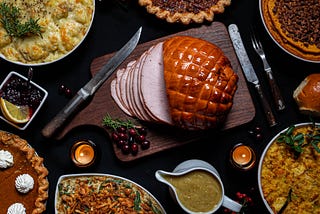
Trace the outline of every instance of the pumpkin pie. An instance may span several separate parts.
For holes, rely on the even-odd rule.
[[[312,61],[320,61],[320,24],[319,26],[320,18],[320,1],[316,0],[307,1],[295,0],[288,1],[282,0],[262,0],[261,9],[264,22],[269,32],[272,36],[280,45],[282,47],[290,53],[301,58]]]
[[[223,13],[226,6],[228,6],[231,4],[231,0],[139,0],[139,5],[146,7],[147,11],[152,14],[155,14],[158,18],[163,19],[170,23],[174,23],[179,22],[184,24],[188,24],[192,22],[197,23],[201,23],[205,21],[205,20],[209,21],[213,21],[214,15],[215,14]]]
[[[0,131],[0,151],[6,154],[10,154],[9,156],[13,157],[13,164],[0,168],[0,196],[1,200],[0,213],[6,213],[11,206],[15,204],[23,205],[25,209],[26,213],[38,214],[44,212],[46,208],[46,201],[48,197],[48,190],[49,184],[47,178],[48,172],[43,163],[43,158],[39,157],[31,146],[24,140],[19,137],[19,136],[2,131]],[[33,178],[34,182],[33,188],[29,191],[21,194],[17,189],[15,184],[18,177],[25,174],[29,175]]]

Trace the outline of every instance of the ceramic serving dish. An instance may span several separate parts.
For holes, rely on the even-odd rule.
[[[36,116],[39,111],[45,102],[47,98],[48,94],[48,92],[43,88],[36,83],[32,81],[31,80],[29,84],[30,84],[32,88],[34,88],[39,91],[39,92],[42,96],[42,98],[40,102],[35,109],[31,110],[33,111],[31,116],[29,120],[25,123],[21,124],[19,124],[12,122],[5,118],[3,114],[2,115],[0,111],[0,119],[11,125],[20,130],[25,130],[33,120]],[[29,80],[26,77],[14,71],[10,72],[1,84],[0,87],[0,91],[3,90],[6,85],[11,82],[13,78],[19,79],[23,80],[21,81],[25,83]]]
[[[74,1],[70,0],[64,1],[59,0],[39,1],[35,3],[32,1],[28,2],[20,0],[7,0],[6,3],[0,3],[1,10],[4,7],[8,7],[8,11],[15,9],[28,18],[23,19],[23,18],[17,20],[21,25],[26,24],[29,18],[34,18],[40,29],[40,33],[30,34],[20,36],[7,30],[4,25],[0,25],[0,57],[5,60],[19,65],[32,66],[37,66],[49,64],[61,60],[76,50],[85,39],[92,25],[95,12],[95,0],[79,1]],[[13,6],[10,5],[12,2]]]
[[[277,139],[290,131],[293,128],[290,126],[279,133],[270,141],[263,152],[259,163],[258,174],[258,179],[259,191],[265,205],[270,213],[278,213],[278,212],[295,214],[304,213],[320,213],[320,207],[315,205],[320,199],[319,193],[320,189],[319,172],[320,174],[320,154],[314,147],[310,145],[302,147],[302,152],[298,156],[290,146],[283,142],[279,143]],[[297,133],[305,133],[310,133],[320,140],[320,124],[316,122],[315,126],[318,128],[313,129],[312,123],[295,124],[295,130],[294,135],[297,143],[299,138]],[[320,145],[318,140],[318,149]],[[308,136],[303,139],[309,138]]]
[[[109,174],[89,173],[82,174],[70,174],[61,176],[58,180],[55,195],[55,214],[65,213],[61,210],[68,208],[72,203],[74,205],[71,199],[76,197],[78,200],[85,199],[84,205],[81,207],[85,209],[90,209],[100,213],[113,213],[120,212],[120,206],[118,206],[120,202],[122,203],[121,208],[126,207],[129,211],[136,212],[138,211],[142,213],[147,211],[144,209],[149,209],[153,211],[153,213],[160,214],[165,214],[166,212],[158,200],[147,190],[138,184],[128,179],[118,176]],[[71,202],[68,205],[66,201]],[[73,209],[79,209],[77,206]],[[76,203],[81,203],[80,200]],[[91,199],[95,199],[92,202]]]

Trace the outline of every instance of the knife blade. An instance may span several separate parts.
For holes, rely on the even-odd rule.
[[[104,65],[102,67],[91,80],[82,87],[77,93],[66,105],[42,130],[42,135],[45,137],[52,137],[59,128],[63,125],[69,117],[77,111],[80,105],[95,93],[100,87],[125,59],[130,55],[137,45],[139,41],[142,29],[141,26],[136,33],[132,37],[108,62]]]
[[[259,80],[256,74],[248,56],[245,48],[242,41],[237,25],[231,23],[228,27],[229,34],[234,48],[237,56],[246,78],[248,82],[252,83],[257,91],[260,98],[263,109],[270,127],[275,126],[277,123],[274,115],[261,87]]]

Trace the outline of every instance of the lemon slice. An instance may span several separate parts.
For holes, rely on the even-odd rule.
[[[28,122],[30,119],[30,112],[31,112],[29,107],[25,105],[23,106],[18,106],[13,104],[6,100],[2,98],[0,98],[0,100],[1,110],[5,118],[10,121],[15,123],[19,123],[19,124]]]

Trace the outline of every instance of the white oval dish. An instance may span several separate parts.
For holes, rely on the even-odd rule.
[[[69,174],[60,176],[57,183],[56,187],[55,196],[55,212],[56,214],[60,214],[57,209],[57,204],[59,200],[59,186],[61,183],[63,181],[67,179],[78,178],[88,178],[96,176],[97,177],[103,177],[112,179],[116,179],[131,185],[136,188],[140,191],[146,195],[148,195],[148,198],[154,202],[154,206],[155,204],[159,209],[159,213],[163,214],[167,214],[166,213],[163,207],[157,199],[147,190],[138,184],[128,179],[118,176],[109,174],[95,173],[82,173],[80,174]]]

